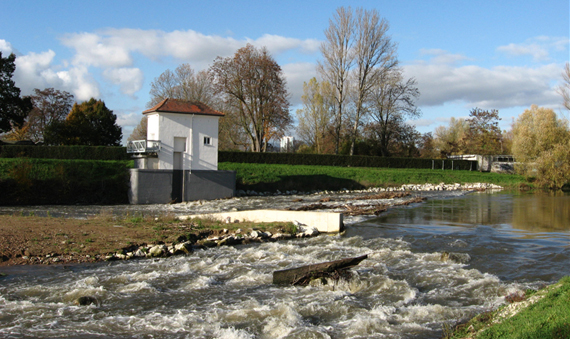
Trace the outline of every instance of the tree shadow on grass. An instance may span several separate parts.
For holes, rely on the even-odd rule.
[[[269,183],[244,184],[240,182],[237,183],[237,189],[242,190],[252,190],[260,192],[290,191],[295,190],[305,192],[316,190],[335,190],[348,189],[353,190],[366,188],[365,186],[355,180],[333,177],[326,175],[292,175],[290,176],[280,176],[278,181]]]

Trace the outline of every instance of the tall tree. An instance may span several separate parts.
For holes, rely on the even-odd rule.
[[[354,62],[354,58],[352,50],[354,42],[354,21],[351,8],[340,7],[329,21],[329,27],[324,31],[326,39],[321,45],[320,50],[324,59],[318,63],[318,71],[322,79],[330,83],[333,88],[333,96],[336,103],[335,116],[333,130],[335,145],[335,153],[338,154],[340,149],[342,128],[345,111],[345,102],[349,94],[349,80],[350,70]]]
[[[152,82],[150,91],[151,99],[147,105],[149,107],[153,107],[161,101],[167,98],[177,99],[187,101],[199,101],[215,109],[216,105],[214,91],[212,84],[207,71],[201,71],[196,73],[189,64],[181,64],[176,68],[174,72],[167,70]]]
[[[218,56],[210,68],[210,73],[217,93],[223,96],[224,101],[228,108],[233,111],[238,119],[239,126],[244,130],[250,141],[252,152],[265,152],[269,140],[282,136],[292,121],[289,111],[289,104],[285,78],[281,68],[265,48],[257,49],[249,44],[238,50],[233,57],[222,58]]]
[[[65,120],[61,122],[56,121],[47,128],[45,135],[46,142],[50,144],[75,145],[104,146],[119,146],[121,141],[122,135],[121,127],[116,124],[117,117],[112,111],[108,109],[103,101],[92,98],[80,104],[75,103]]]
[[[367,112],[365,105],[374,87],[382,78],[383,74],[389,72],[397,65],[396,50],[396,44],[392,42],[390,37],[387,33],[389,26],[388,22],[383,18],[381,18],[376,10],[370,10],[356,9],[355,30],[355,42],[353,51],[355,66],[354,72],[355,88],[355,114],[353,120],[353,126],[351,132],[351,142],[350,155],[354,154],[354,147],[361,119]]]
[[[559,94],[562,96],[564,105],[567,110],[570,110],[570,63],[567,62],[565,66],[564,70],[562,74],[563,81],[561,85],[559,85],[558,90]]]
[[[47,126],[56,121],[63,121],[69,113],[73,105],[74,99],[73,95],[65,91],[56,90],[53,88],[48,88],[43,90],[34,89],[34,93],[31,97],[34,107],[29,116],[25,124],[29,126],[29,138],[35,142],[44,142],[44,132]]]
[[[570,146],[570,132],[566,121],[558,118],[554,110],[534,105],[519,116],[513,125],[512,152],[516,161],[522,165],[517,167],[517,171],[527,176],[536,178],[538,184],[555,188],[559,188],[570,181],[570,156],[568,150]]]
[[[469,126],[467,132],[465,146],[465,152],[468,153],[485,155],[494,154],[499,154],[503,153],[502,140],[502,134],[498,125],[500,120],[498,113],[498,110],[484,110],[477,108],[475,108],[470,111],[470,118],[466,120]]]
[[[412,78],[405,80],[400,69],[395,68],[383,73],[377,78],[371,94],[371,117],[377,124],[377,132],[380,144],[382,156],[390,156],[390,143],[392,137],[397,130],[396,127],[400,126],[404,122],[406,118],[412,118],[420,116],[422,112],[415,106],[415,100],[420,96],[416,80]]]
[[[9,131],[14,127],[21,127],[23,124],[26,117],[32,108],[32,103],[30,97],[20,97],[21,92],[12,79],[16,67],[15,63],[16,57],[12,52],[7,58],[2,57],[2,52],[0,52],[0,133]]]
[[[334,107],[334,103],[331,96],[331,85],[327,82],[321,82],[320,84],[314,76],[309,82],[303,84],[303,89],[304,93],[302,97],[303,108],[296,110],[298,122],[297,132],[300,138],[316,153],[324,153],[324,148],[325,138],[333,117]]]

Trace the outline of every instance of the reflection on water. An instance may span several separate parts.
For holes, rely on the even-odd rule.
[[[570,195],[562,193],[551,194],[545,193],[476,193],[452,199],[433,199],[418,207],[395,209],[380,217],[355,226],[348,230],[348,235],[359,234],[367,238],[383,237],[400,238],[411,243],[414,250],[421,252],[445,251],[466,253],[472,257],[471,265],[476,269],[496,275],[505,280],[529,281],[542,280],[548,282],[555,281],[566,275],[570,275],[570,241]]]
[[[513,227],[534,232],[557,232],[570,230],[570,195],[563,192],[543,192],[539,193],[519,195],[513,202],[513,210],[511,223]]]
[[[403,217],[407,219],[407,223],[430,224],[448,223],[458,225],[492,225],[507,224],[517,229],[533,232],[565,232],[570,230],[570,194],[559,191],[557,192],[538,192],[534,193],[504,192],[491,194],[481,193],[475,193],[461,198],[453,199],[431,200],[423,208],[408,210]]]

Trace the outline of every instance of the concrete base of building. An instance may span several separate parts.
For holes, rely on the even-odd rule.
[[[235,196],[236,179],[236,171],[186,170],[167,170],[145,169],[136,168],[130,170],[130,178],[129,201],[132,204],[162,204],[186,201],[203,200],[211,200],[225,198],[230,198]]]
[[[343,230],[343,214],[335,212],[296,211],[278,210],[250,210],[246,211],[228,212],[219,213],[195,215],[177,217],[182,220],[196,218],[209,218],[217,220],[233,222],[237,220],[241,222],[245,221],[254,222],[293,222],[298,224],[316,228],[320,233],[337,233]]]

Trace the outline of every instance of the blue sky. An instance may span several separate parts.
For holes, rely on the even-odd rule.
[[[498,109],[502,118],[501,128],[508,129],[513,119],[533,104],[550,107],[563,114],[560,97],[556,92],[564,64],[569,61],[570,6],[568,0],[528,1],[310,1],[58,1],[0,0],[0,50],[5,54],[13,52],[17,55],[17,68],[14,78],[24,94],[30,94],[34,88],[52,87],[71,92],[79,102],[93,97],[102,99],[117,116],[126,138],[139,121],[149,99],[150,83],[168,68],[172,70],[182,63],[189,63],[197,70],[206,69],[217,56],[229,56],[247,43],[267,47],[284,71],[288,82],[293,112],[299,105],[303,82],[316,75],[315,66],[320,57],[319,47],[329,20],[338,7],[347,6],[375,9],[390,23],[389,33],[398,46],[398,56],[406,76],[416,78],[421,94],[418,104],[423,112],[421,118],[411,122],[421,132],[433,131],[438,125],[446,125],[451,117],[467,117],[471,108]]]

